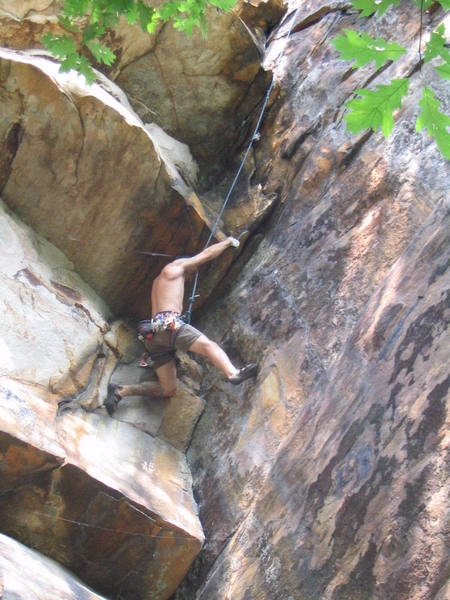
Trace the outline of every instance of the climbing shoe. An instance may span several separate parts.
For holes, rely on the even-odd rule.
[[[122,399],[120,395],[117,390],[120,386],[113,384],[108,384],[108,390],[107,397],[104,403],[104,405],[109,415],[112,416],[118,404]]]
[[[228,381],[234,385],[238,385],[247,379],[251,377],[256,377],[258,369],[258,365],[254,363],[250,363],[241,368],[238,373],[234,376],[228,378]]]

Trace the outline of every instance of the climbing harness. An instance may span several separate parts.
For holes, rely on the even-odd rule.
[[[172,332],[177,332],[186,322],[179,313],[172,311],[164,311],[156,314],[149,320],[143,320],[138,323],[137,332],[138,341],[144,342],[151,339],[154,334],[164,330],[168,330]]]
[[[265,96],[254,131],[242,160],[230,187],[210,233],[206,243],[203,249],[204,250],[208,247],[214,235],[218,225],[242,171],[254,142],[259,141],[261,136],[259,130],[268,102],[269,98],[274,86],[274,77],[272,76],[271,82]],[[189,307],[185,314],[186,322],[190,324],[193,305],[197,296],[196,292],[198,281],[198,269],[195,276],[189,301]],[[279,61],[283,56],[295,22],[299,8],[298,6],[293,14],[291,23],[288,31],[283,49],[278,59]]]
[[[162,331],[170,331],[170,345],[173,345],[178,332],[186,323],[185,317],[174,311],[164,311],[156,314],[149,320],[143,320],[138,323],[137,330],[137,339],[143,343],[148,342],[152,339],[153,335]],[[168,349],[160,352],[152,352],[152,354],[145,352],[140,359],[139,366],[145,368],[154,368],[155,360],[168,354]]]

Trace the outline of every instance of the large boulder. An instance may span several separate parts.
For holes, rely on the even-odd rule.
[[[37,552],[33,551],[7,536],[0,534],[0,595],[5,600],[48,600],[53,597],[59,600],[105,600],[105,598],[97,594],[86,586],[60,565]]]
[[[150,596],[159,600],[167,599],[174,592],[203,543],[203,536],[191,490],[191,477],[184,455],[172,446],[131,426],[111,419],[106,415],[87,414],[82,412],[58,416],[51,397],[7,378],[2,378],[0,386],[0,440],[2,452],[2,479],[0,501],[0,527],[3,532],[60,563],[102,594],[114,597],[119,593],[130,600]]]
[[[34,233],[0,202],[0,302],[2,317],[0,324],[1,356],[0,377],[7,377],[41,389],[51,389],[66,396],[81,392],[91,381],[90,407],[94,408],[101,403],[101,396],[107,387],[99,388],[102,372],[110,373],[118,360],[104,339],[110,327],[107,321],[111,310],[85,283],[74,270],[73,264],[57,249],[40,236]]]
[[[123,18],[117,29],[106,34],[104,40],[113,50],[117,58],[112,67],[98,66],[122,87],[139,115],[147,122],[155,122],[168,133],[188,145],[202,168],[201,185],[206,187],[223,177],[223,170],[236,148],[247,136],[253,112],[259,104],[270,76],[261,68],[261,46],[244,22],[247,13],[253,15],[252,6],[247,12],[241,5],[236,12],[221,12],[212,6],[207,9],[208,33],[205,37],[197,26],[191,35],[176,30],[170,25],[160,25],[154,36],[143,32],[137,25],[131,26]],[[6,0],[0,0],[0,45],[18,49],[42,49],[41,37],[45,32],[65,33],[56,17],[60,5],[48,0],[32,0],[19,2],[12,8]],[[272,22],[282,11],[280,0],[267,3],[271,17],[262,20]]]
[[[149,593],[156,599],[167,599],[178,585],[203,543],[203,535],[191,489],[192,480],[183,452],[199,414],[193,411],[178,416],[169,408],[161,413],[161,436],[149,435],[134,424],[111,419],[102,407],[111,375],[118,366],[128,364],[131,371],[138,358],[126,324],[108,322],[109,309],[74,271],[73,266],[60,251],[19,221],[17,217],[1,206],[0,217],[1,246],[0,304],[3,317],[0,326],[0,471],[0,530],[60,563],[101,593],[135,600]],[[191,392],[191,405],[201,411],[202,401]],[[150,402],[146,413],[152,413]]]

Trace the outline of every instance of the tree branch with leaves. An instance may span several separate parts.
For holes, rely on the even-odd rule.
[[[344,117],[349,131],[355,133],[371,127],[375,132],[380,127],[385,137],[389,136],[394,126],[393,112],[401,107],[403,99],[409,92],[409,78],[392,79],[388,85],[378,85],[376,90],[358,89],[355,93],[362,97],[350,100],[345,106],[351,110]],[[379,37],[373,38],[363,32],[357,32],[347,29],[332,41],[342,60],[355,60],[353,67],[357,68],[374,61],[378,70],[389,60],[394,62],[408,51],[395,42],[390,43]],[[450,118],[440,110],[441,106],[430,87],[424,86],[419,104],[421,112],[416,122],[416,132],[426,128],[428,135],[433,137],[441,153],[446,159],[450,159]],[[444,62],[434,67],[441,78],[446,80],[450,79],[450,54],[445,36],[445,27],[443,22],[436,30],[431,32],[429,41],[426,43],[424,57],[419,47],[419,60],[425,63],[437,58]],[[352,0],[353,7],[360,11],[359,17],[368,17],[376,14],[381,17],[391,5],[398,6],[401,0]],[[411,0],[419,7],[418,17],[433,4],[433,0]],[[444,10],[450,9],[450,0],[437,0]],[[422,19],[420,21],[422,34]]]
[[[60,71],[76,70],[83,74],[89,84],[95,80],[96,75],[86,54],[90,55],[100,64],[111,66],[116,58],[114,52],[101,41],[107,30],[117,28],[122,17],[131,25],[138,25],[145,33],[154,34],[160,23],[172,22],[173,27],[188,34],[192,33],[194,26],[198,26],[202,32],[206,33],[206,11],[209,5],[225,11],[232,9],[237,0],[167,0],[156,7],[152,7],[142,0],[60,0],[61,8],[58,20],[67,33],[61,35],[45,34],[42,38],[43,45],[61,62]],[[78,49],[77,36],[81,36],[81,49]]]

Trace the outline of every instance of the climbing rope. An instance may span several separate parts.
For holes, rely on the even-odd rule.
[[[241,162],[213,226],[203,250],[208,247],[214,235],[218,225],[245,164],[251,149],[255,141],[259,141],[260,137],[259,129],[268,103],[269,98],[274,86],[274,77],[272,76],[271,82],[267,90],[254,131]],[[189,301],[189,306],[184,315],[185,320],[190,323],[193,305],[195,301],[199,275],[197,269],[195,276]],[[296,16],[300,7],[297,7],[292,17],[292,21],[289,28],[282,51],[278,59],[279,62],[283,56],[294,25],[296,21]]]

